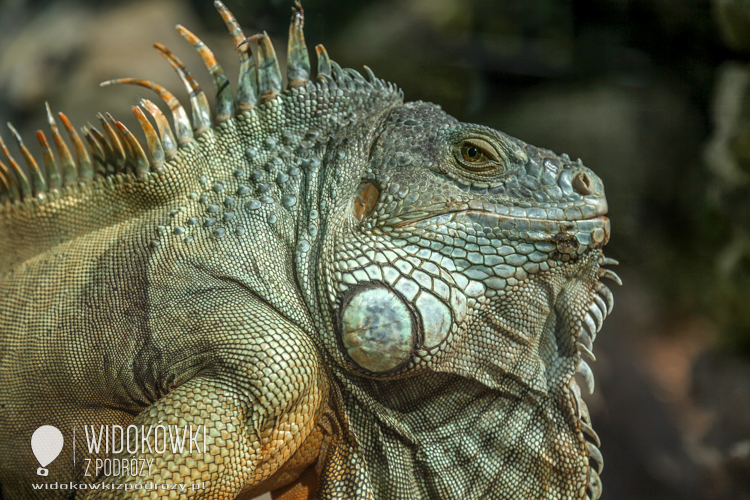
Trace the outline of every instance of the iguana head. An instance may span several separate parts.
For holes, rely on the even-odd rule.
[[[575,162],[486,127],[459,122],[431,103],[415,102],[396,107],[371,126],[376,129],[356,165],[328,166],[358,172],[356,183],[331,214],[321,272],[332,328],[324,337],[346,389],[352,419],[362,438],[380,451],[369,453],[370,467],[392,470],[399,459],[420,478],[420,492],[438,496],[471,493],[467,498],[492,498],[512,486],[520,498],[599,498],[602,461],[597,438],[574,376],[580,373],[591,391],[595,379],[582,355],[592,358],[592,344],[613,304],[612,293],[597,279],[605,274],[602,247],[608,242],[610,228],[603,182],[579,160]],[[397,495],[397,483],[385,481],[379,486],[384,498]]]

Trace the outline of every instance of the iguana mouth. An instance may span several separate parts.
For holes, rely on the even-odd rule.
[[[558,218],[535,216],[524,208],[519,207],[512,207],[507,213],[499,213],[495,211],[487,210],[481,207],[472,208],[468,205],[461,203],[461,206],[455,207],[448,205],[442,208],[419,212],[405,213],[400,214],[387,222],[387,224],[396,227],[401,227],[415,224],[422,221],[440,217],[463,213],[483,215],[501,220],[542,221],[561,224],[567,222],[571,223],[600,220],[608,223],[609,219],[606,216],[607,210],[606,205],[603,212],[588,217]],[[512,210],[518,208],[518,211]]]
[[[576,252],[581,253],[578,248],[601,248],[606,245],[610,237],[610,220],[603,213],[586,219],[574,220],[559,220],[541,219],[508,215],[508,216],[482,210],[470,209],[461,209],[440,213],[426,212],[407,214],[396,217],[387,225],[397,228],[425,228],[431,226],[452,223],[463,225],[479,224],[485,227],[495,227],[525,235],[526,239],[533,241],[546,241],[556,244],[561,253],[566,254]],[[569,246],[569,242],[574,242],[574,247]]]

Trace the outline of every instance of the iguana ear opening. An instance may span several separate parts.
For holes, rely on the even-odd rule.
[[[379,198],[380,192],[379,188],[372,183],[362,183],[358,188],[353,207],[355,217],[361,221],[371,213],[375,206]]]
[[[345,299],[341,312],[341,337],[343,345],[350,358],[358,367],[374,374],[380,374],[398,369],[408,362],[412,357],[416,341],[418,324],[410,308],[402,297],[389,288],[379,283],[372,283],[357,287]]]

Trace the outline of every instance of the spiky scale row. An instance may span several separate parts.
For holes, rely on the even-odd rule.
[[[377,79],[373,72],[369,67],[365,65],[364,68],[368,75],[369,80],[370,82],[376,90],[382,90],[385,88],[381,80]]]
[[[147,177],[149,172],[149,161],[139,143],[126,127],[120,122],[116,122],[115,125],[118,131],[125,139],[125,144],[129,145],[130,153],[129,158],[135,161],[135,169],[138,176],[142,178]]]
[[[40,129],[36,133],[37,139],[42,149],[42,153],[45,166],[49,179],[49,191],[59,190],[61,186],[61,181],[58,167],[55,160],[52,150],[44,134]]]
[[[24,144],[20,135],[10,122],[8,126],[15,140],[23,158],[28,167],[31,180],[31,185],[35,196],[47,192],[46,182],[42,173],[38,165]]]
[[[1,137],[0,138],[0,149],[2,151],[7,163],[15,176],[15,180],[18,185],[18,190],[23,198],[31,198],[31,187],[27,177],[18,164],[13,158]]]
[[[134,106],[132,109],[142,128],[146,136],[150,159],[151,163],[157,171],[162,169],[165,159],[165,154],[162,144],[157,135],[155,130],[140,108]]]
[[[0,160],[0,181],[2,181],[2,191],[5,196],[10,200],[14,200],[19,198],[19,193],[18,188],[16,184],[8,167]]]
[[[142,99],[140,105],[144,108],[151,114],[155,121],[161,137],[161,144],[165,153],[167,161],[169,161],[177,155],[177,142],[173,134],[165,115],[161,111],[153,102],[147,99]]]
[[[331,77],[331,61],[324,46],[320,44],[316,46],[316,52],[318,60],[318,66],[317,71],[319,79],[323,76]]]
[[[215,0],[214,5],[224,21],[232,37],[240,58],[240,64],[238,81],[237,100],[237,112],[249,111],[254,108],[258,100],[258,94],[255,65],[255,61],[251,54],[249,45],[245,43],[246,38],[239,24],[236,19],[220,0]]]
[[[230,85],[222,67],[218,63],[213,53],[200,39],[187,29],[178,24],[176,29],[197,51],[213,78],[216,95],[216,118],[219,123],[227,120],[234,115],[235,108]]]
[[[205,94],[182,61],[164,45],[154,44],[156,48],[175,70],[189,92],[192,110],[192,122],[179,100],[163,86],[148,80],[125,78],[106,81],[101,86],[120,84],[138,85],[155,91],[170,109],[174,120],[174,134],[162,111],[151,101],[142,98],[139,105],[154,118],[159,135],[139,106],[132,109],[146,137],[147,154],[129,130],[107,113],[98,115],[103,132],[89,123],[80,130],[88,148],[64,114],[58,113],[73,147],[75,160],[59,131],[51,111],[47,105],[47,117],[58,160],[41,130],[36,134],[42,150],[47,179],[13,128],[9,125],[29,172],[29,179],[12,156],[0,137],[0,148],[6,163],[0,162],[0,200],[14,202],[42,196],[47,192],[89,182],[95,178],[121,174],[132,174],[145,181],[150,172],[162,172],[165,163],[177,157],[179,147],[184,147],[212,127],[211,111]],[[180,25],[175,28],[197,51],[213,79],[216,95],[216,123],[221,123],[276,98],[283,90],[282,75],[273,45],[265,32],[246,38],[236,18],[220,1],[216,0],[214,4],[232,36],[240,58],[240,70],[235,101],[227,77],[210,49],[192,32]],[[304,12],[299,2],[295,2],[290,23],[287,60],[287,91],[296,91],[310,85],[311,65],[304,37]],[[369,68],[365,67],[370,81],[366,81],[358,71],[342,68],[330,59],[324,47],[318,44],[316,51],[318,58],[318,82],[330,89],[342,88],[351,90],[374,89],[400,93],[396,87],[378,80]],[[250,50],[250,42],[257,42],[257,63]]]
[[[123,173],[125,170],[125,165],[126,155],[119,137],[113,126],[114,118],[107,112],[106,117],[100,113],[98,117],[106,135],[106,139],[99,138],[101,142],[103,142],[105,146],[108,145],[111,152],[111,157],[107,159],[113,162],[115,168],[114,173]],[[92,132],[95,130],[92,126]]]
[[[78,177],[81,182],[89,182],[94,176],[93,164],[91,158],[82,141],[66,115],[59,113],[59,116],[66,130],[73,145],[77,164],[79,169],[79,173]],[[65,175],[65,170],[63,170],[63,181],[64,185],[71,185],[75,183],[75,167],[68,174],[68,179]]]
[[[114,170],[115,154],[112,146],[107,141],[106,137],[97,129],[89,123],[81,130],[89,143],[96,166],[95,171],[98,171],[99,175],[105,176],[115,174]]]
[[[53,174],[51,170],[47,168],[51,189],[58,189],[63,186],[74,185],[78,175],[76,171],[76,164],[71,154],[60,133],[51,111],[48,103],[45,103],[49,128],[51,132],[53,141],[59,157],[61,169],[59,175]],[[75,140],[71,139],[75,149]],[[54,161],[54,156],[51,160]]]
[[[147,80],[128,78],[104,81],[99,85],[104,86],[118,84],[125,84],[136,85],[151,89],[159,95],[172,112],[175,125],[175,130],[180,148],[193,141],[193,133],[189,118],[183,107],[170,91],[162,86],[151,81]]]
[[[260,95],[260,104],[274,100],[282,89],[282,80],[279,66],[275,51],[268,35],[265,33],[255,35],[247,39],[244,43],[256,41],[258,45],[258,64],[257,68],[258,78],[258,91]]]
[[[192,109],[193,126],[195,134],[199,136],[207,130],[211,128],[211,113],[207,98],[197,82],[181,60],[165,46],[156,42],[154,46],[157,50],[169,63],[183,82],[189,95]]]
[[[293,10],[292,20],[290,24],[287,53],[287,77],[289,88],[301,88],[305,86],[309,80],[311,75],[311,69],[309,56],[304,37],[304,11],[300,3],[297,1]]]
[[[105,153],[100,145],[87,125],[87,126],[82,127],[81,132],[87,143],[91,154],[93,172],[99,175],[102,175],[104,170],[105,158]]]

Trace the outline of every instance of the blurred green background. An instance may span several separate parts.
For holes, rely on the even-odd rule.
[[[613,236],[606,253],[622,262],[618,270],[626,286],[615,289],[616,307],[596,342],[597,393],[588,399],[605,458],[604,499],[750,499],[750,64],[750,2],[743,0],[305,0],[307,47],[322,43],[339,64],[357,69],[366,63],[380,77],[402,86],[407,99],[433,101],[461,120],[489,125],[534,144],[581,159],[604,179],[610,206]],[[144,88],[98,88],[99,81],[120,77],[150,78],[169,87],[187,105],[184,89],[167,64],[149,46],[159,40],[177,52],[207,89],[211,84],[198,57],[173,29],[177,21],[197,33],[214,51],[230,75],[236,75],[238,57],[210,0],[89,0],[0,0],[0,122],[13,121],[38,155],[32,131],[44,127],[44,100],[80,125],[95,120],[96,111],[110,111],[134,130],[140,130],[128,109],[140,96],[154,98]],[[286,0],[226,1],[249,35],[265,29],[274,40],[280,58],[284,56],[291,2]]]

